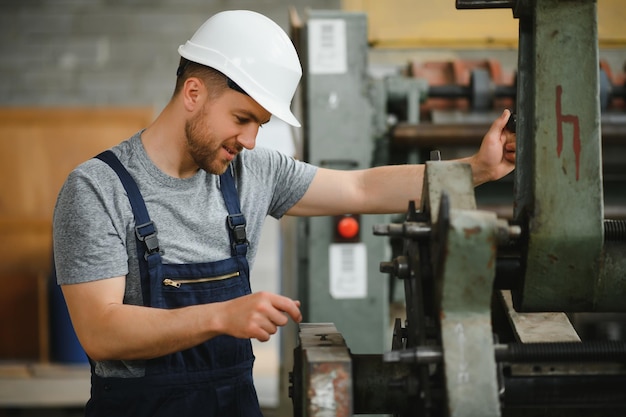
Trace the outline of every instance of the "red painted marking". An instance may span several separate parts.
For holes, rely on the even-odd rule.
[[[575,156],[576,172],[576,180],[579,181],[580,167],[581,139],[580,138],[580,125],[578,116],[570,115],[563,115],[561,106],[562,86],[558,85],[556,88],[556,106],[557,128],[557,155],[560,157],[563,147],[563,129],[562,127],[563,123],[571,123],[573,126],[573,148]]]

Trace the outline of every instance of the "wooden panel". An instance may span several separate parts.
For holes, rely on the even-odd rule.
[[[454,0],[343,0],[342,8],[347,11],[362,11],[368,14],[369,35],[370,41],[375,47],[453,47],[457,48],[472,47],[517,47],[518,33],[518,20],[513,18],[512,9],[470,10],[456,10]],[[626,31],[623,26],[626,19],[626,8],[623,0],[598,0],[599,39],[601,47],[626,46]]]
[[[20,359],[39,358],[39,339],[38,290],[37,275],[15,273],[0,275],[0,281],[3,289],[0,293],[0,317],[3,318],[0,325],[0,358]]]
[[[28,109],[0,108],[0,270],[38,270],[49,263],[52,213],[58,192],[70,171],[78,164],[125,139],[149,123],[152,117],[152,110],[147,108],[119,109]]]
[[[70,171],[80,163],[127,138],[150,123],[154,112],[149,108],[46,109],[34,108],[0,108],[0,283],[3,289],[0,293],[0,317],[4,317],[0,325],[0,359],[31,358],[45,358],[47,353],[47,279],[51,262],[51,226],[53,210],[58,192]]]
[[[0,109],[0,165],[4,175],[0,176],[0,215],[41,219],[50,217],[57,193],[68,173],[77,165],[100,151],[118,143],[149,123],[153,111],[145,109],[48,109],[44,110],[22,109]]]

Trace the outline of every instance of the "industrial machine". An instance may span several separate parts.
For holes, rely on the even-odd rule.
[[[349,96],[354,118],[364,117],[362,134],[377,136],[387,151],[374,152],[380,159],[372,164],[393,162],[393,149],[404,149],[402,162],[420,162],[406,145],[420,136],[459,137],[470,128],[439,129],[420,122],[420,104],[428,97],[465,97],[477,108],[487,106],[495,99],[512,98],[516,113],[517,167],[509,182],[513,197],[510,212],[487,210],[475,193],[469,164],[440,160],[438,152],[431,152],[426,168],[421,202],[407,202],[407,212],[402,219],[384,219],[372,227],[374,237],[392,248],[367,250],[367,258],[378,257],[380,272],[390,275],[404,290],[405,317],[396,319],[384,353],[361,352],[366,340],[355,335],[362,333],[377,340],[386,336],[377,314],[385,308],[384,289],[374,297],[366,291],[361,303],[377,306],[373,312],[355,309],[348,322],[328,303],[322,303],[323,315],[309,310],[308,323],[300,324],[298,345],[294,350],[290,392],[295,416],[349,416],[357,414],[391,414],[402,417],[425,416],[626,416],[626,342],[620,327],[626,311],[626,190],[621,173],[604,167],[602,150],[616,148],[626,135],[625,119],[603,112],[611,99],[625,99],[624,87],[611,85],[599,65],[596,1],[590,0],[456,0],[457,8],[510,8],[519,22],[518,70],[514,87],[494,88],[480,71],[473,72],[470,87],[432,88],[419,78],[391,77],[373,83],[365,80],[362,45],[337,45],[332,34],[338,31],[358,41],[364,23],[357,15],[337,16],[312,13],[316,36],[328,37],[315,52],[323,55],[322,65],[307,73],[305,81],[309,94],[307,114],[315,117],[320,108],[329,122],[319,128],[323,131],[345,117],[338,103]],[[372,155],[372,149],[346,149],[346,158],[329,162],[356,167],[353,155]],[[587,329],[608,322],[614,324],[613,337],[598,337]],[[390,108],[399,109],[405,120],[389,120]],[[308,227],[331,233],[334,223]],[[341,73],[331,84],[316,76]],[[310,266],[320,261],[304,248]],[[329,299],[343,292],[320,290]],[[356,241],[369,239],[363,226]],[[324,153],[313,148],[310,156]],[[363,289],[357,285],[346,293]]]

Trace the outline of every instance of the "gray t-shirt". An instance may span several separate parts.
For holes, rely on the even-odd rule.
[[[68,177],[59,194],[53,217],[53,240],[56,271],[59,285],[85,282],[120,276],[127,276],[124,303],[142,305],[142,300],[134,232],[135,222],[128,198],[119,178],[109,166],[97,159],[91,159],[78,166]],[[230,242],[225,220],[228,213],[221,194],[219,177],[200,170],[194,177],[182,179],[168,176],[156,167],[145,152],[139,133],[111,149],[135,180],[144,199],[150,216],[158,230],[159,247],[163,252],[163,262],[171,264],[209,262],[230,258]],[[316,172],[316,168],[275,151],[257,147],[254,151],[243,151],[232,164],[242,212],[245,216],[247,237],[250,242],[247,257],[251,266],[256,253],[264,218],[269,215],[278,219],[286,213],[306,192]],[[144,361],[107,361],[96,363],[96,373],[101,376],[131,377],[144,376]]]

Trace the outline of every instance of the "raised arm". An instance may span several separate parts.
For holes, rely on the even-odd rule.
[[[398,165],[377,167],[363,170],[344,171],[319,168],[308,190],[300,201],[288,211],[288,215],[303,216],[330,215],[348,213],[399,213],[405,211],[409,200],[414,200],[419,205],[421,199],[424,170],[424,165]],[[500,117],[496,119],[484,137],[479,150],[475,155],[460,160],[471,165],[475,186],[501,178],[511,172],[515,165],[515,134],[506,131],[506,125],[511,113],[506,109]]]

